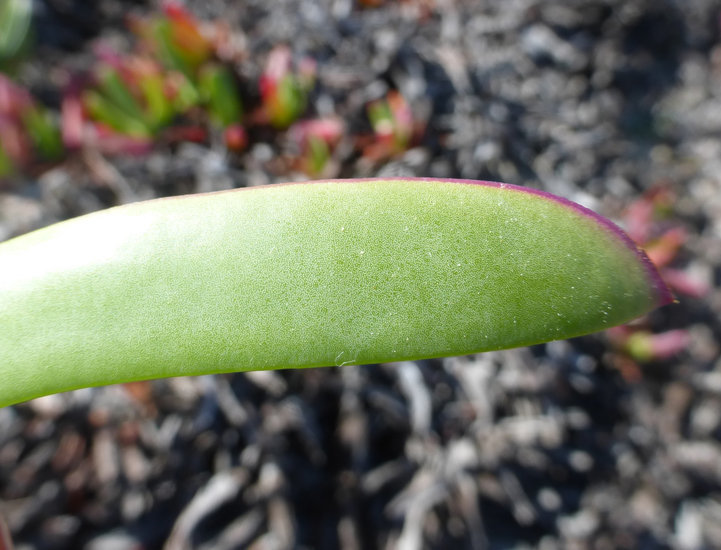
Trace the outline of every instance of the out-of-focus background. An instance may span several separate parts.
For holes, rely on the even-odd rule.
[[[19,550],[303,549],[721,549],[721,89],[721,3],[717,0],[330,0],[240,1],[0,0],[0,240],[104,207],[155,197],[315,178],[404,175],[498,180],[547,190],[584,204],[619,223],[649,254],[680,301],[628,326],[575,340],[468,357],[394,364],[174,379],[77,391],[0,410],[0,510]]]

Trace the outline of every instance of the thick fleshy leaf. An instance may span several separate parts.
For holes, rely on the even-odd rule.
[[[356,364],[462,354],[525,345],[584,334],[630,320],[671,299],[647,257],[612,223],[569,201],[537,191],[496,183],[421,179],[335,181],[280,185],[152,201],[114,208],[51,226],[0,245],[0,404],[7,405],[45,394],[82,387],[169,376],[249,370]]]

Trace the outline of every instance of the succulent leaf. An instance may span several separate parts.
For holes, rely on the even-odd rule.
[[[645,255],[614,224],[573,203],[542,192],[503,184],[457,180],[396,179],[332,181],[279,185],[151,201],[118,207],[57,224],[0,244],[0,406],[75,388],[171,376],[250,370],[355,364],[455,355],[526,345],[576,336],[623,323],[672,299]]]

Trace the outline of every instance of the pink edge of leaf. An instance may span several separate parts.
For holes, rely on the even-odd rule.
[[[592,210],[570,200],[538,189],[497,182],[468,180],[462,179],[407,178],[397,178],[402,179],[429,181],[445,181],[456,183],[487,186],[516,191],[538,196],[557,203],[568,208],[600,225],[603,229],[614,236],[633,252],[646,271],[647,276],[656,296],[658,306],[666,305],[675,301],[674,296],[660,275],[659,271],[644,251],[629,237],[627,233],[609,219],[602,216]]]
[[[583,206],[568,199],[537,189],[499,182],[477,180],[446,178],[416,177],[389,177],[385,178],[360,178],[317,180],[277,183],[199,194],[206,195],[292,185],[335,183],[377,182],[381,180],[392,181],[425,182],[452,183],[490,187],[534,195],[557,203],[596,223],[608,233],[612,235],[633,253],[645,269],[647,276],[656,296],[656,303],[658,307],[672,303],[676,301],[670,290],[660,275],[656,267],[643,250],[637,246],[631,238],[623,230],[610,220]],[[167,197],[154,200],[180,199],[184,197]],[[184,196],[186,197],[198,196],[197,194]]]

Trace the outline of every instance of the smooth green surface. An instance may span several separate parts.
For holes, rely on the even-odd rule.
[[[0,406],[74,388],[161,377],[272,368],[342,365],[462,354],[537,343],[600,330],[643,314],[660,301],[646,266],[616,233],[568,205],[515,188],[426,180],[362,180],[283,185],[153,201],[115,208],[64,222],[0,244]]]

